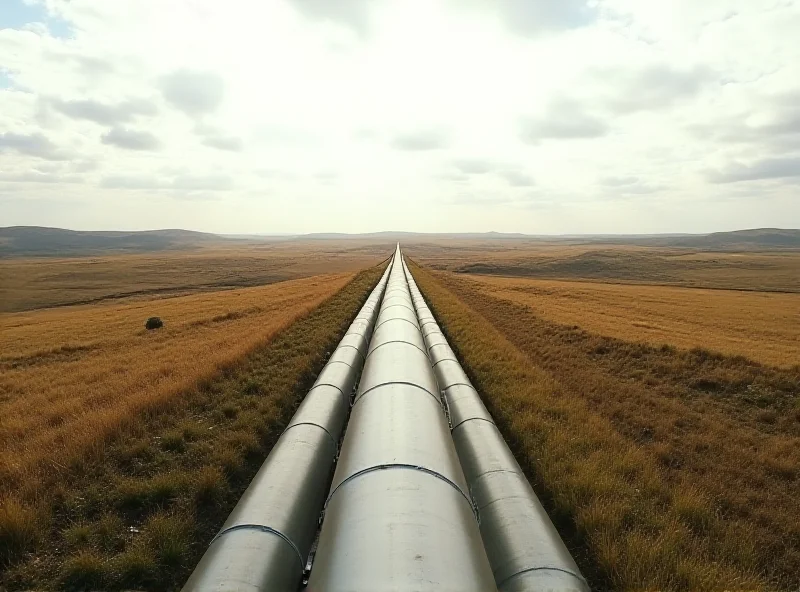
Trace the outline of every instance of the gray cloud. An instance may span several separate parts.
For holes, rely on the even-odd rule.
[[[607,124],[597,117],[584,111],[582,105],[567,99],[562,99],[551,104],[542,117],[522,119],[520,129],[520,136],[523,141],[534,144],[543,139],[570,139],[593,138],[604,136],[610,131]]]
[[[76,55],[73,58],[85,75],[90,76],[97,76],[109,74],[115,71],[115,66],[109,61],[93,56],[86,56]]]
[[[68,156],[60,149],[48,138],[39,132],[31,134],[18,134],[10,132],[0,133],[0,151],[7,150],[12,150],[19,153],[44,159],[54,161],[59,161],[68,160]]]
[[[441,173],[432,174],[432,178],[439,180],[448,181],[459,183],[464,183],[468,182],[471,178],[467,175],[459,172],[445,172]]]
[[[160,149],[161,143],[151,132],[114,127],[100,138],[103,144],[116,146],[125,149],[142,151]]]
[[[43,183],[47,184],[66,183],[83,183],[84,177],[77,175],[63,175],[51,172],[45,172],[34,170],[18,173],[0,174],[0,182],[29,183]]]
[[[473,192],[460,192],[451,199],[449,203],[461,205],[496,205],[513,203],[515,200],[506,192],[501,193],[497,192],[483,192],[479,193]]]
[[[242,139],[235,136],[228,135],[214,127],[206,125],[198,125],[195,129],[195,133],[202,137],[201,143],[206,146],[217,149],[226,151],[239,152],[243,150],[244,146]]]
[[[410,151],[420,151],[441,149],[446,148],[449,144],[449,139],[448,134],[441,130],[425,130],[421,131],[400,134],[396,135],[392,141],[392,145],[395,149]]]
[[[490,172],[496,168],[496,164],[489,160],[472,158],[474,159],[460,159],[453,162],[453,164],[460,172],[467,174],[484,174]]]
[[[519,171],[510,170],[507,170],[496,173],[502,178],[506,180],[511,187],[533,187],[536,183],[532,176]]]
[[[608,187],[617,187],[631,185],[635,184],[639,182],[639,178],[634,176],[620,177],[615,177],[611,176],[609,177],[605,177],[600,180],[601,184]]]
[[[490,4],[495,4],[500,11],[507,26],[513,32],[527,36],[535,36],[548,32],[560,31],[582,27],[591,24],[597,17],[597,9],[588,5],[586,0],[492,0]]]
[[[185,174],[176,176],[171,179],[160,179],[152,176],[130,175],[117,175],[104,177],[100,182],[101,187],[112,189],[153,190],[206,191],[224,191],[234,188],[233,179],[226,175],[213,174],[205,175],[197,175]]]
[[[321,171],[314,174],[313,177],[316,180],[324,184],[330,184],[338,179],[338,174],[334,172],[330,171]]]
[[[732,163],[720,170],[707,171],[705,176],[710,182],[720,184],[746,181],[800,177],[800,157],[788,157],[786,158],[768,158],[757,161],[750,165],[745,165],[741,163]]]
[[[149,116],[157,114],[157,107],[152,102],[142,99],[133,99],[114,104],[107,104],[92,100],[78,100],[64,101],[55,99],[50,102],[56,110],[70,118],[88,120],[103,125],[111,126],[120,123],[125,123],[140,115]]]
[[[171,105],[192,117],[199,117],[216,111],[222,103],[224,95],[224,80],[217,74],[212,72],[181,69],[161,77],[159,81],[159,87],[164,97]]]
[[[94,78],[111,74],[117,70],[115,63],[100,57],[80,54],[66,49],[60,46],[57,50],[49,50],[44,52],[44,57],[49,61],[57,62],[59,64],[69,63],[74,67],[77,72],[87,77]]]
[[[242,151],[244,146],[243,142],[240,138],[232,136],[207,136],[200,142],[204,145],[213,148],[226,151],[238,152]]]
[[[291,5],[306,18],[317,21],[325,21],[348,27],[361,36],[365,36],[369,28],[369,6],[376,0],[290,0]]]
[[[635,176],[624,176],[620,177],[614,176],[600,178],[599,184],[609,189],[604,194],[615,196],[643,195],[653,193],[664,190],[667,187],[657,184],[650,184]]]
[[[175,189],[190,190],[217,191],[222,191],[231,189],[235,186],[233,180],[230,176],[217,174],[210,174],[208,175],[178,175],[172,182],[171,187]]]
[[[114,175],[105,177],[100,181],[100,186],[104,188],[116,189],[153,190],[163,188],[155,177],[132,175]]]
[[[757,144],[762,152],[766,144],[774,151],[783,153],[800,149],[800,97],[800,92],[771,98],[750,112],[744,113],[737,117],[731,117],[689,126],[687,130],[699,139],[728,143]],[[747,124],[747,119],[755,113],[761,116],[762,124]]]
[[[594,72],[594,76],[600,84],[608,87],[610,91],[603,101],[604,105],[614,113],[621,114],[664,108],[679,100],[694,96],[714,80],[714,73],[708,68],[700,66],[687,69],[674,68],[665,64],[658,64],[638,69],[605,69]]]

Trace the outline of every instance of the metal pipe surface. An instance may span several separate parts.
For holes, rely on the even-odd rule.
[[[324,503],[339,442],[350,405],[350,396],[363,364],[393,262],[392,261],[373,290],[273,449],[183,588],[183,592],[296,592],[300,585],[306,562],[316,535],[320,513]]]
[[[324,518],[307,590],[311,592],[425,592],[432,591],[485,592],[497,589],[481,538],[467,486],[442,407],[440,392],[427,352],[397,247],[383,302],[377,320],[325,509]]]
[[[468,379],[404,262],[402,266],[408,277],[410,293],[438,383],[444,394],[452,428],[452,436],[469,488],[470,498],[479,512],[480,530],[498,589],[502,592],[589,592],[589,587],[511,452],[476,390]]]

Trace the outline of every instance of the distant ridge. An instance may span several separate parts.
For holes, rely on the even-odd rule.
[[[406,242],[437,240],[497,240],[591,244],[617,244],[729,251],[800,249],[800,229],[765,228],[703,234],[610,235],[606,234],[584,235],[529,235],[518,233],[487,232],[483,233],[423,233],[399,231],[388,231],[358,234],[338,233],[316,233],[297,235],[222,235],[179,229],[168,229],[141,231],[79,231],[33,226],[0,227],[0,257],[21,256],[74,256],[120,252],[145,252],[186,249],[219,243],[282,241],[349,240],[397,241]]]
[[[54,228],[30,226],[0,227],[0,255],[71,255],[110,251],[137,252],[183,248],[227,240],[213,234],[177,229],[170,229],[143,231],[77,231]]]
[[[497,232],[471,233],[424,233],[401,231],[383,231],[379,232],[350,234],[348,233],[313,233],[296,236],[297,239],[325,240],[336,239],[398,239],[431,238],[476,239],[504,239],[508,238],[515,239],[526,239],[539,238],[532,235],[528,235],[517,233],[501,233]]]

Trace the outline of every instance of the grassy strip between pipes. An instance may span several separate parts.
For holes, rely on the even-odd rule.
[[[772,588],[760,578],[759,557],[745,524],[727,522],[718,517],[704,491],[668,480],[656,458],[620,434],[609,420],[591,410],[583,399],[566,390],[557,379],[514,345],[490,321],[457,297],[448,282],[459,282],[452,274],[430,272],[413,264],[411,268],[422,291],[452,345],[512,449],[595,590],[766,590]]]
[[[323,365],[383,271],[376,267],[359,273],[343,289],[277,334],[267,343],[196,390],[182,396],[183,403],[152,413],[143,413],[137,421],[108,445],[102,455],[72,469],[57,488],[44,494],[36,508],[7,502],[0,514],[0,553],[4,553],[5,571],[0,574],[0,590],[56,589],[61,590],[178,590],[257,471]]]

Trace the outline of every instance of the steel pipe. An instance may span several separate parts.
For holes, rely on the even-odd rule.
[[[398,247],[369,349],[330,491],[325,504],[324,519],[307,589],[311,592],[448,591],[484,592],[496,589],[464,477],[444,415],[438,385],[428,356]]]
[[[182,592],[297,592],[317,532],[318,522],[328,488],[338,445],[350,406],[350,396],[363,365],[393,263],[392,261],[373,290],[273,449],[220,531],[215,537],[185,586]]]
[[[443,390],[450,420],[452,436],[469,489],[471,499],[478,511],[482,539],[490,561],[497,587],[502,592],[542,592],[556,590],[563,592],[589,592],[589,587],[511,452],[476,390],[467,377],[425,301],[406,265],[401,262],[408,279],[410,293],[439,387]]]

